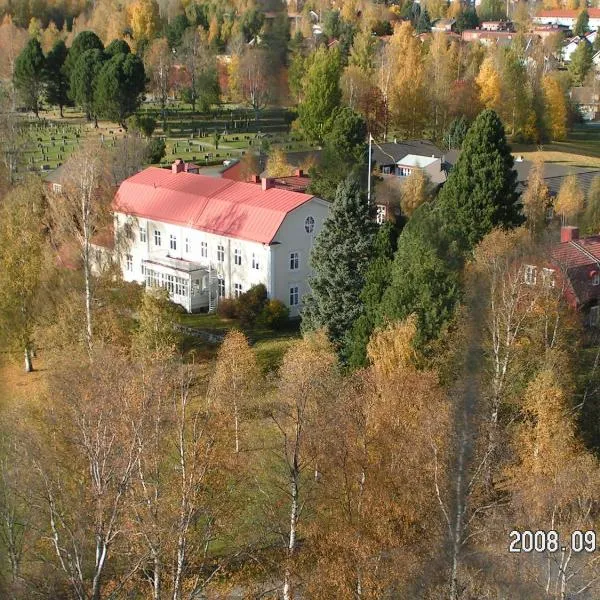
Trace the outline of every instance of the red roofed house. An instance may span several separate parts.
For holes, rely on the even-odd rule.
[[[260,282],[266,286],[269,297],[281,299],[290,309],[290,316],[298,315],[303,296],[309,292],[309,254],[315,239],[329,211],[329,203],[311,195],[275,187],[271,179],[263,178],[258,184],[204,176],[186,171],[184,161],[176,161],[170,169],[151,167],[127,179],[121,184],[113,202],[116,228],[128,228],[131,244],[121,262],[125,280],[167,287],[173,301],[190,311],[215,309],[219,298],[238,296]]]
[[[543,281],[548,275],[557,270],[563,280],[565,298],[569,305],[581,313],[585,324],[590,327],[600,327],[600,235],[592,236],[580,239],[578,227],[562,226],[561,231],[561,242],[552,248],[549,265],[541,270],[535,265],[526,265],[524,272],[525,282],[531,285],[536,284],[540,276]]]
[[[566,27],[572,30],[574,27],[581,10],[551,9],[553,10],[542,10],[532,19],[534,24],[539,25],[558,25]],[[589,19],[588,27],[591,31],[600,28],[600,9],[596,8],[587,8]]]

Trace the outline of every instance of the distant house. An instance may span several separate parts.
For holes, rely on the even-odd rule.
[[[513,31],[512,21],[498,20],[500,21],[483,21],[480,28],[485,31]]]
[[[566,27],[572,30],[574,27],[581,10],[551,9],[553,10],[542,10],[537,15],[532,18],[533,23],[537,25],[558,25]],[[600,9],[596,8],[587,8],[589,19],[589,30],[597,30],[600,26]]]
[[[586,193],[594,178],[600,175],[600,169],[596,169],[592,167],[578,167],[549,162],[545,162],[543,166],[543,178],[551,196],[556,196],[566,177],[570,175],[575,175],[582,190]],[[532,161],[522,159],[522,157],[517,156],[513,167],[517,174],[517,191],[520,195],[527,186],[527,182],[531,169],[534,164]]]
[[[456,20],[453,18],[440,18],[433,23],[431,28],[432,32],[442,32],[447,33],[455,31]]]
[[[466,30],[462,32],[462,40],[466,42],[473,42],[477,41],[484,45],[489,46],[495,45],[507,47],[511,45],[516,35],[514,32],[508,31],[488,31],[481,29],[475,29],[473,30]]]
[[[125,232],[130,244],[124,254],[113,258],[119,262],[125,280],[167,288],[172,300],[189,311],[210,310],[215,308],[221,298],[238,296],[255,284],[264,284],[270,298],[276,298],[288,305],[292,317],[299,314],[303,298],[309,291],[310,268],[308,259],[315,238],[329,212],[329,204],[315,196],[276,186],[271,178],[263,178],[252,183],[194,174],[179,160],[169,169],[151,167],[125,180],[118,189],[112,205],[116,236]]]
[[[598,327],[600,323],[600,235],[580,239],[578,227],[561,227],[561,242],[553,247],[550,254],[550,267],[558,271],[564,279],[565,297],[570,306],[581,313],[584,324],[588,327]],[[536,284],[540,268],[536,265],[527,265],[525,272],[526,282],[532,285]]]
[[[576,105],[584,120],[591,121],[598,119],[600,112],[600,96],[597,89],[592,86],[581,86],[572,88],[570,94],[572,102]]]
[[[400,142],[393,142],[374,144],[372,150],[372,161],[383,175],[391,175],[401,178],[409,176],[416,169],[420,169],[426,172],[434,184],[441,184],[445,182],[449,170],[454,163],[456,156],[456,151],[445,153],[433,143],[427,140],[408,140]]]

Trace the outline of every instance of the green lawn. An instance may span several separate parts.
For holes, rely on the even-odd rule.
[[[600,127],[593,124],[578,124],[569,133],[565,141],[548,143],[539,146],[531,144],[511,144],[512,151],[517,153],[520,152],[531,152],[539,150],[543,152],[556,153],[558,152],[573,155],[580,155],[597,158],[600,158]]]
[[[179,314],[180,324],[190,327],[223,335],[233,328],[242,329],[249,339],[256,352],[258,361],[264,372],[272,371],[278,368],[285,352],[295,340],[300,338],[299,321],[290,321],[286,327],[276,330],[258,327],[245,329],[241,328],[237,320],[221,318],[217,313],[200,313],[196,314]],[[186,336],[185,345],[186,350],[193,350],[206,358],[211,354],[215,355],[218,350],[218,345],[210,344],[192,336]]]

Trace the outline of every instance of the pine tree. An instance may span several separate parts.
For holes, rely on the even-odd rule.
[[[513,168],[514,162],[506,140],[503,126],[497,114],[491,110],[485,110],[479,115],[470,128],[464,141],[461,154],[456,164],[438,197],[438,206],[444,218],[444,225],[454,240],[465,250],[470,250],[488,233],[495,227],[511,227],[520,224],[522,220],[517,202],[516,185],[516,174]]]
[[[578,45],[576,49],[571,56],[571,60],[568,66],[568,70],[574,85],[583,85],[585,79],[593,64],[593,49],[591,44],[587,40],[583,40]]]
[[[374,226],[367,201],[361,192],[358,180],[354,178],[348,178],[339,185],[333,205],[313,248],[310,260],[314,273],[310,281],[312,292],[305,300],[305,307],[303,313],[303,330],[307,331],[325,328],[330,338],[342,351],[354,321],[361,315],[363,308],[360,298],[365,276],[372,254]]]
[[[68,55],[65,61],[64,70],[65,74],[70,82],[72,73],[81,55],[88,50],[94,49],[102,51],[104,50],[104,46],[102,42],[94,32],[90,31],[81,31],[74,39],[69,50]],[[76,100],[72,97],[71,95],[71,100]]]
[[[584,8],[579,14],[573,30],[573,33],[577,36],[584,36],[587,32],[589,28],[589,16],[587,10]]]
[[[95,107],[94,105],[97,79],[104,63],[104,56],[102,51],[98,49],[91,49],[82,53],[73,67],[70,72],[70,88],[69,95],[76,105],[82,108],[86,114],[86,119],[91,120],[92,116],[96,117]]]
[[[305,77],[302,102],[298,106],[299,121],[303,130],[310,139],[321,142],[327,132],[326,128],[333,111],[340,104],[341,98],[340,80],[341,68],[340,56],[338,50],[329,50],[321,48],[315,52]]]
[[[432,26],[430,17],[428,12],[426,8],[421,12],[416,28],[416,33],[422,33],[431,32],[431,28]]]
[[[98,75],[94,99],[94,104],[97,114],[125,126],[125,120],[135,112],[139,106],[140,98],[145,86],[145,71],[141,59],[136,54],[117,54],[104,64]]]
[[[46,84],[46,99],[49,104],[59,106],[61,119],[63,116],[63,108],[69,101],[68,95],[69,83],[63,68],[68,54],[68,50],[63,40],[59,40],[54,45],[48,54],[46,58],[45,80]]]
[[[44,86],[45,59],[38,39],[31,39],[24,48],[15,61],[14,74],[14,84],[25,106],[34,112],[37,118],[39,115],[41,98]]]

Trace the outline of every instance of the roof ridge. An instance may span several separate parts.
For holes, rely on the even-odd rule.
[[[569,243],[578,250],[585,256],[590,259],[600,268],[600,259],[595,256],[575,240],[570,240]]]

